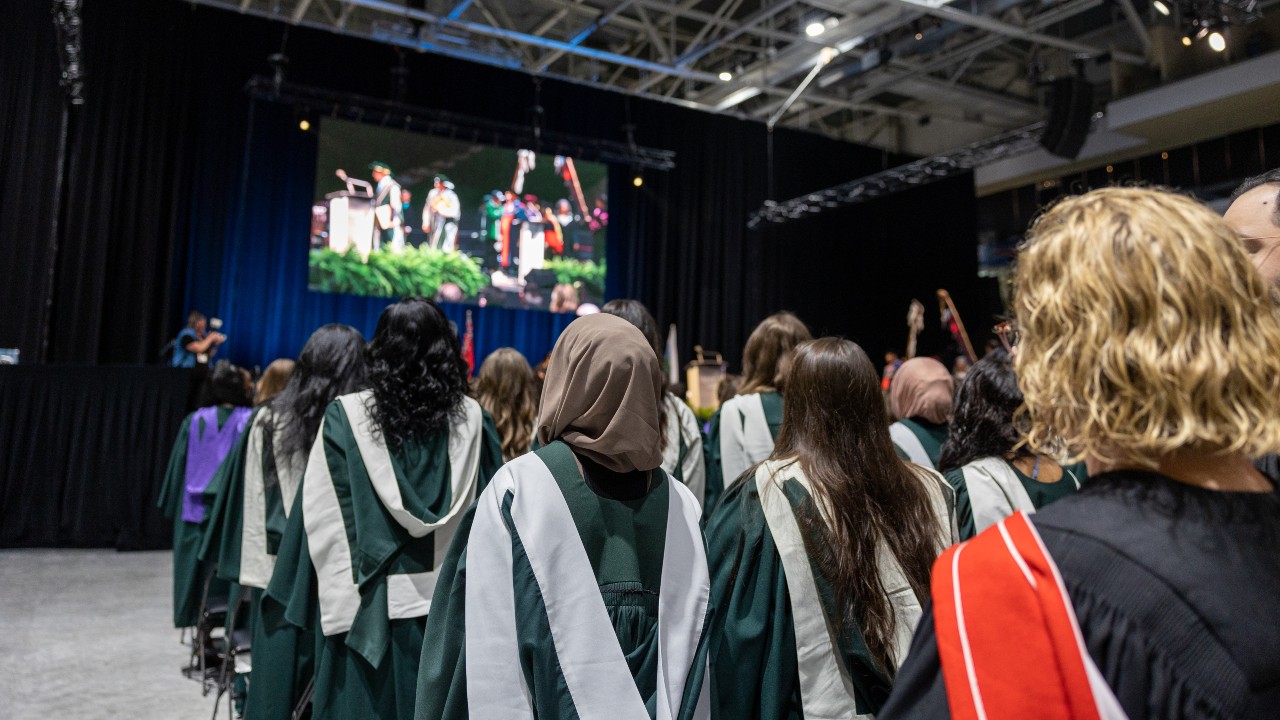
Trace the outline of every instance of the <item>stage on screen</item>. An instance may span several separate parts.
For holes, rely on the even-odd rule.
[[[563,156],[542,155],[526,149],[515,150],[334,119],[321,121],[310,243],[309,287],[316,291],[394,297],[420,294],[445,301],[574,312],[581,305],[602,303],[608,218],[606,165]]]

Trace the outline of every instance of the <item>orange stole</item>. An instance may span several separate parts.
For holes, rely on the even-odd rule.
[[[1100,675],[1092,679],[1103,687],[1093,686],[1087,666],[1087,652],[1071,603],[1057,569],[1026,513],[1016,513],[972,540],[949,548],[934,565],[931,591],[939,654],[951,713],[956,720],[1107,720],[1123,716]],[[1111,700],[1099,705],[1102,694]]]

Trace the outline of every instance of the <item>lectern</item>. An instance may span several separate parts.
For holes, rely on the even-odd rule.
[[[367,259],[374,246],[374,199],[364,193],[349,191],[338,191],[330,193],[325,196],[328,207],[328,245],[333,252],[344,253],[354,247],[363,259]]]

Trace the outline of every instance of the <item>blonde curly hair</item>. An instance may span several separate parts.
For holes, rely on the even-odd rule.
[[[1239,451],[1256,458],[1280,447],[1280,324],[1263,281],[1248,259],[1237,237],[1219,216],[1195,200],[1160,189],[1106,188],[1062,200],[1034,222],[1020,256],[1015,288],[1015,307],[1021,338],[1014,360],[1029,423],[1027,442],[1034,451],[1050,451],[1061,438],[1075,459],[1090,456],[1111,464],[1156,468],[1159,458],[1184,448],[1226,454]]]

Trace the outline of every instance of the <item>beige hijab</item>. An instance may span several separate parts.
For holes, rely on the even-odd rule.
[[[951,413],[954,391],[954,380],[943,364],[933,358],[919,357],[908,360],[894,373],[890,388],[890,405],[894,416],[900,419],[922,417],[930,422],[940,424],[948,421]]]
[[[579,318],[570,324],[561,335],[549,357],[537,427],[538,441],[544,446],[558,438],[577,451],[614,472],[654,469],[662,463],[662,445],[659,425],[660,401],[663,384],[657,356],[641,332],[627,321],[609,314],[597,314]]]

